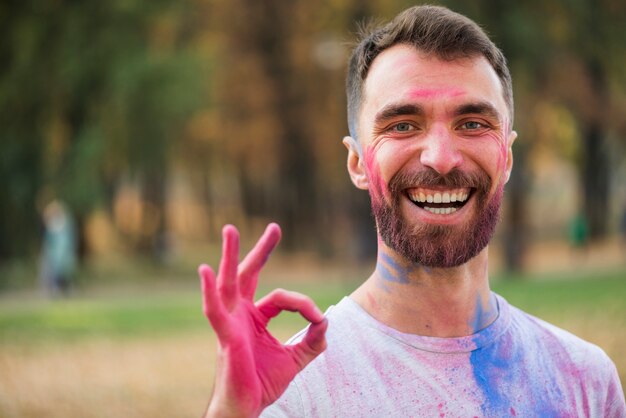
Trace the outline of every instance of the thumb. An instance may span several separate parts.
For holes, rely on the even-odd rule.
[[[296,360],[298,364],[302,369],[326,349],[327,345],[325,337],[325,334],[328,327],[328,321],[325,317],[321,322],[311,324],[308,329],[307,332],[302,341],[291,347]]]

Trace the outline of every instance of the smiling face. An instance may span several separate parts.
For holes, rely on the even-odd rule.
[[[407,45],[396,45],[382,52],[373,62],[365,82],[364,95],[358,126],[359,143],[350,137],[343,140],[349,150],[348,167],[352,179],[357,187],[369,190],[380,237],[389,247],[408,260],[432,267],[453,267],[464,263],[478,254],[488,244],[496,225],[504,186],[509,176],[512,164],[511,146],[516,134],[510,130],[509,113],[503,97],[501,84],[494,70],[483,57],[446,61],[426,55]]]

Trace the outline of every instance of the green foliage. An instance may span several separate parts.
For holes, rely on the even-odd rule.
[[[0,177],[5,185],[0,196],[0,261],[35,256],[40,232],[38,205],[55,195],[65,200],[81,222],[97,208],[110,209],[120,184],[128,178],[141,189],[142,198],[162,212],[169,165],[183,153],[190,172],[201,173],[192,193],[204,200],[210,224],[247,218],[280,220],[287,230],[285,245],[315,241],[316,246],[334,254],[356,244],[342,233],[318,234],[319,230],[351,231],[337,224],[355,222],[354,229],[372,230],[366,200],[356,195],[345,174],[343,148],[337,144],[346,130],[343,104],[343,69],[339,60],[357,25],[355,21],[370,17],[390,18],[401,9],[415,4],[405,0],[293,2],[239,0],[228,2],[114,0],[110,1],[10,0],[0,2]],[[612,196],[602,186],[610,164],[608,156],[625,139],[622,108],[625,95],[623,24],[626,18],[625,2],[617,0],[512,1],[438,1],[480,22],[506,54],[513,72],[517,109],[516,128],[521,135],[515,148],[531,155],[537,144],[549,144],[581,169],[581,177],[598,177],[586,182],[586,202],[599,208],[586,210],[599,222],[605,219]],[[324,61],[324,45],[337,49],[333,64]],[[523,169],[523,156],[516,154],[516,170]],[[555,122],[562,126],[549,129],[543,126]],[[186,138],[194,125],[195,139]],[[354,211],[365,212],[361,222]],[[551,117],[540,109],[554,109]],[[624,158],[616,153],[615,164]],[[598,159],[589,158],[595,149]]]
[[[2,143],[0,175],[9,180],[7,189],[0,197],[0,260],[13,256],[33,254],[38,227],[37,198],[45,200],[55,196],[63,198],[81,220],[96,207],[110,204],[111,190],[125,172],[133,170],[140,174],[148,170],[164,169],[167,164],[170,145],[180,134],[184,122],[203,102],[206,92],[203,58],[193,49],[192,38],[184,34],[189,2],[93,1],[67,1],[45,2],[4,2],[0,7],[2,35],[0,42],[0,136]]]

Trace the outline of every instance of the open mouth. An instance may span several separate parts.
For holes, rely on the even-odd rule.
[[[445,215],[453,213],[463,207],[468,201],[474,189],[470,188],[460,188],[445,190],[435,190],[423,188],[411,188],[406,190],[408,198],[417,206],[425,210],[434,214]]]

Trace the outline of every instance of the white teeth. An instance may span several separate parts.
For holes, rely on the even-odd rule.
[[[450,207],[446,208],[438,208],[424,207],[424,209],[434,214],[449,214],[453,213],[457,211],[457,208]]]
[[[464,202],[468,199],[469,193],[460,190],[451,192],[450,191],[440,192],[426,192],[422,190],[410,191],[409,196],[414,202],[425,203],[443,203],[460,202]]]

